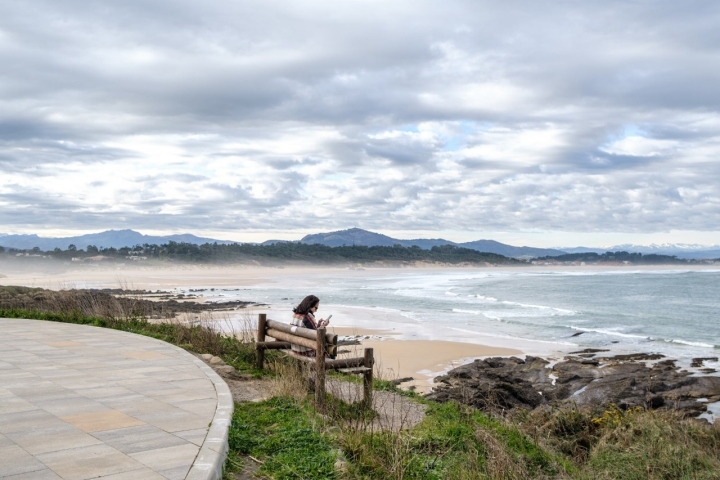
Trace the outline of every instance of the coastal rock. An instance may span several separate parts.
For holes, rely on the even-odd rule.
[[[499,357],[480,359],[452,370],[446,374],[435,379],[438,385],[427,397],[440,402],[453,400],[485,410],[520,408],[532,409],[550,403],[574,402],[580,405],[604,407],[612,403],[621,408],[643,407],[653,409],[663,408],[681,410],[685,416],[696,416],[706,411],[707,404],[720,399],[720,377],[708,376],[691,376],[690,372],[680,371],[673,360],[667,359],[648,364],[648,360],[657,360],[664,357],[658,354],[639,353],[587,359],[580,356],[570,356],[551,366],[549,362],[541,358],[529,356],[524,360],[514,357],[507,358]],[[582,354],[594,353],[583,350]]]
[[[225,365],[225,363],[220,357],[216,356],[212,356],[209,361],[208,363],[211,365],[215,366],[216,365]]]
[[[697,358],[693,358],[691,362],[691,367],[702,367],[705,361],[711,361],[716,362],[718,361],[718,357],[699,357]]]

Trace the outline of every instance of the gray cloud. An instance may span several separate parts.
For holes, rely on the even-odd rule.
[[[716,230],[720,216],[720,170],[716,160],[720,147],[720,30],[720,7],[710,2],[530,2],[367,2],[298,2],[253,0],[244,2],[134,1],[103,3],[33,1],[5,1],[0,27],[0,217],[5,230],[137,228],[179,230],[306,229],[344,228],[352,225],[391,230],[649,232],[676,230]]]

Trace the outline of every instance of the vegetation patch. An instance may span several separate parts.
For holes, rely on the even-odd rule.
[[[308,405],[302,404],[291,398],[278,397],[263,402],[236,404],[229,435],[230,456],[249,455],[263,462],[258,473],[277,479],[337,479],[335,468],[337,456],[330,441],[318,429],[320,422]]]

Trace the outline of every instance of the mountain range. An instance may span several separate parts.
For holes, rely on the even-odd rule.
[[[78,236],[57,238],[41,237],[35,234],[21,235],[14,235],[0,234],[0,246],[17,249],[28,250],[37,247],[43,251],[49,251],[58,248],[65,250],[70,244],[74,245],[79,249],[85,249],[89,244],[98,247],[113,248],[131,247],[146,244],[163,244],[172,241],[196,244],[213,243],[231,244],[235,242],[199,237],[191,234],[181,234],[165,236],[159,236],[145,235],[133,230],[125,230],[109,230],[103,232]]]
[[[434,246],[451,245],[517,258],[527,258],[562,255],[566,253],[573,253],[619,251],[637,252],[645,254],[675,255],[679,258],[694,259],[720,258],[720,246],[707,246],[691,244],[633,245],[627,244],[601,248],[577,247],[556,249],[538,248],[525,246],[519,247],[505,244],[492,240],[480,240],[459,243],[440,238],[432,239],[398,239],[385,235],[357,228],[351,229],[307,235],[294,243],[320,244],[332,247],[343,246],[388,246],[401,245],[405,247],[416,246],[423,249],[429,249]],[[42,237],[35,235],[18,235],[0,234],[0,246],[22,250],[29,250],[36,247],[43,251],[52,250],[56,248],[67,249],[71,243],[79,249],[85,249],[89,245],[108,248],[132,247],[136,245],[151,244],[162,244],[170,242],[201,244],[208,243],[231,244],[236,242],[200,237],[190,234],[182,234],[163,236],[144,235],[133,230],[109,230],[103,232],[78,236],[58,238]],[[267,240],[263,245],[285,242],[284,240]]]
[[[302,238],[299,242],[307,244],[320,244],[334,247],[346,245],[369,246],[392,246],[397,244],[407,247],[417,246],[424,249],[429,249],[435,246],[450,245],[517,258],[525,257],[529,258],[541,256],[550,256],[561,255],[566,252],[560,250],[529,247],[517,247],[505,244],[492,240],[479,240],[470,242],[458,243],[441,238],[435,239],[417,239],[405,240],[397,239],[384,235],[356,228],[346,230],[308,235]]]

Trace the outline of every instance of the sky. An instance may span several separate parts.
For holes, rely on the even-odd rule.
[[[306,234],[358,227],[402,238],[440,237],[461,241],[489,238],[518,245],[555,246],[668,243],[720,244],[720,3],[711,1],[496,1],[356,0],[333,1],[235,0],[125,0],[118,2],[3,0],[0,21],[0,233],[64,236],[128,227],[148,234],[186,233],[240,241],[299,238]]]

